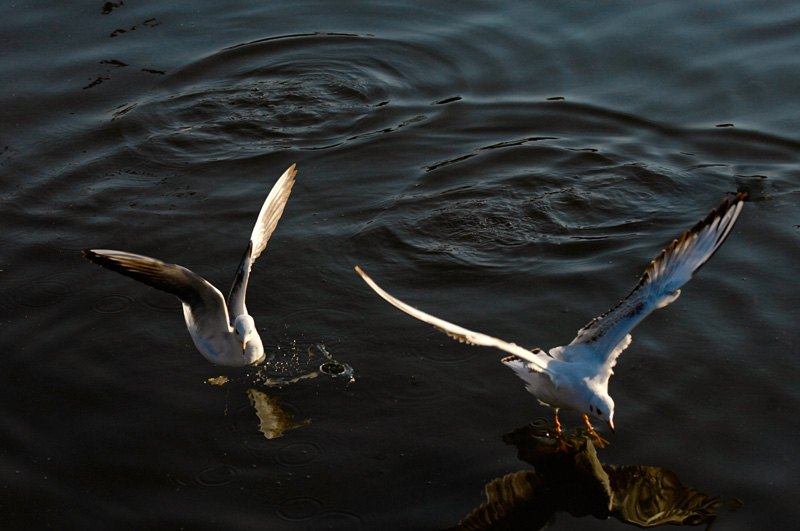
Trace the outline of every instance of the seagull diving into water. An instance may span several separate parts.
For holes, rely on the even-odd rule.
[[[281,216],[295,181],[296,170],[294,163],[284,173],[273,187],[262,207],[250,237],[250,241],[238,268],[227,302],[219,290],[197,274],[177,264],[170,264],[145,256],[121,251],[98,249],[83,251],[83,256],[93,263],[132,278],[157,289],[173,294],[181,300],[186,324],[195,346],[206,359],[215,364],[229,366],[257,365],[265,359],[264,348],[253,319],[248,313],[245,304],[245,298],[251,267],[263,251]]]
[[[554,409],[556,431],[561,432],[557,414],[560,408],[581,412],[590,431],[601,445],[605,442],[594,431],[587,417],[592,417],[606,423],[613,432],[614,402],[608,393],[608,383],[618,356],[630,345],[632,329],[654,310],[674,302],[680,294],[680,289],[712,256],[726,239],[741,212],[746,193],[739,193],[729,202],[727,197],[719,207],[673,242],[652,261],[630,294],[612,309],[588,323],[568,345],[556,347],[546,352],[538,348],[532,350],[480,333],[471,331],[418,310],[388,294],[357,266],[356,270],[373,290],[384,299],[407,314],[431,325],[460,341],[475,345],[495,347],[510,353],[502,362],[512,369],[525,383],[527,390],[542,403]]]

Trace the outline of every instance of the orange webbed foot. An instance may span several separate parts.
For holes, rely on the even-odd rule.
[[[594,445],[604,449],[610,442],[600,436],[595,430],[589,421],[588,416],[584,414],[583,417],[585,423],[588,429],[588,434]]]

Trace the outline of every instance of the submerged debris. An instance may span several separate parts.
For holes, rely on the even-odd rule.
[[[219,386],[226,384],[229,380],[230,379],[226,376],[223,375],[215,378],[213,377],[208,379],[207,382],[208,383],[212,385]]]
[[[353,368],[347,364],[336,361],[322,344],[316,344],[306,350],[306,356],[300,355],[297,349],[293,348],[284,355],[276,354],[266,363],[259,370],[257,377],[260,383],[267,386],[281,386],[293,383],[305,379],[315,378],[323,374],[333,377],[345,376],[349,378],[349,384],[355,381]]]

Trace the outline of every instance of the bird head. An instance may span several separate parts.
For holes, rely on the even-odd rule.
[[[236,317],[233,328],[235,337],[237,342],[241,343],[242,353],[245,359],[245,364],[255,364],[264,359],[264,355],[263,346],[255,325],[253,318],[249,315],[244,314]]]
[[[590,416],[607,424],[613,433],[614,429],[613,419],[615,406],[613,399],[606,393],[604,394],[596,394],[592,396],[589,402],[588,407],[585,413]]]

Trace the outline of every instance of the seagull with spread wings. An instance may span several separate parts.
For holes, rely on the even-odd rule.
[[[187,327],[196,347],[207,360],[217,365],[232,366],[256,365],[265,360],[264,348],[253,319],[248,313],[245,304],[245,297],[252,265],[264,250],[281,217],[295,181],[296,170],[294,163],[284,173],[273,187],[262,207],[250,237],[250,241],[238,268],[227,301],[219,290],[203,278],[180,265],[167,263],[146,256],[120,251],[103,249],[83,250],[83,256],[91,262],[178,297],[182,304]]]
[[[385,300],[407,314],[431,325],[460,341],[475,345],[495,347],[510,353],[502,362],[513,370],[525,383],[527,390],[542,403],[554,409],[556,430],[561,431],[557,412],[562,408],[576,411],[582,414],[587,426],[600,444],[605,442],[593,430],[588,417],[603,421],[613,430],[614,402],[608,393],[608,382],[619,355],[630,345],[632,329],[653,311],[674,302],[680,294],[680,289],[713,255],[727,238],[741,211],[746,194],[740,192],[730,201],[726,198],[719,207],[663,250],[649,265],[631,293],[612,309],[588,323],[568,345],[556,347],[546,352],[539,348],[529,350],[512,343],[466,329],[423,312],[397,299],[382,289],[356,265],[356,270],[370,287]]]

